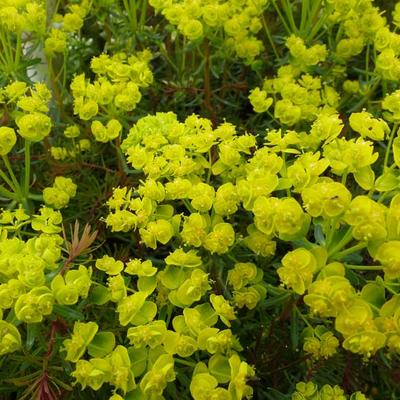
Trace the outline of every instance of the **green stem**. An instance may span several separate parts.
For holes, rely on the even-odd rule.
[[[40,201],[43,201],[43,195],[41,194],[37,194],[29,193],[28,196],[29,199]]]
[[[309,10],[309,0],[304,0],[302,1],[301,12],[301,18],[300,27],[300,31],[302,35],[305,33],[303,32],[306,25],[307,17]]]
[[[25,144],[24,148],[25,154],[25,169],[24,188],[24,195],[27,199],[29,195],[30,179],[30,142],[29,140],[25,140]]]
[[[272,0],[272,3],[286,31],[289,35],[292,33],[291,30],[287,24],[280,10],[275,1],[276,0]]]
[[[18,34],[17,36],[17,40],[15,54],[15,62],[14,64],[16,69],[18,69],[18,66],[20,62],[21,51],[22,47],[22,41],[21,34]]]
[[[385,289],[391,293],[391,294],[396,295],[399,293],[397,292],[391,288],[388,283],[386,283],[382,280],[380,283]],[[396,284],[394,283],[392,284],[390,284],[391,286]]]
[[[308,28],[312,30],[311,31],[307,38],[307,42],[311,42],[317,34],[325,22],[328,15],[328,14],[325,9],[325,13],[321,16],[320,15],[316,23],[315,19],[321,8],[321,0],[314,1],[314,3],[313,8],[308,19]]]
[[[145,25],[146,21],[147,11],[147,0],[142,0],[141,14],[140,19],[140,23],[139,21],[140,27],[141,31]]]
[[[368,44],[366,49],[365,62],[366,79],[366,83],[368,86],[369,82],[369,73],[368,75],[369,70],[369,66],[370,50],[370,44]]]
[[[164,44],[165,43],[159,43],[159,45],[158,47],[161,53],[164,57],[165,59],[170,65],[174,70],[175,72],[179,74],[179,70],[178,68],[169,56]]]
[[[298,30],[295,22],[291,6],[288,0],[281,0],[282,5],[284,9],[286,16],[289,22],[292,33],[296,34],[297,35],[298,34]]]
[[[286,157],[286,153],[282,153],[283,165],[282,170],[282,174],[283,178],[287,178],[287,172]],[[286,189],[286,193],[287,197],[292,197],[291,195],[291,191],[288,187],[288,189]]]
[[[12,182],[5,173],[1,170],[0,171],[0,177],[7,183],[14,193],[17,193],[17,189],[15,188],[13,183]]]
[[[328,251],[328,255],[329,257],[335,254],[339,251],[345,246],[353,239],[352,236],[352,230],[350,227],[348,230],[342,238],[337,245]]]
[[[184,366],[189,366],[193,368],[197,365],[196,364],[195,362],[191,362],[184,360],[176,358],[174,358],[174,361],[178,363],[179,364],[186,365]]]
[[[0,186],[0,195],[2,195],[7,198],[14,200],[17,200],[17,196],[13,193],[4,188],[1,184]]]
[[[397,122],[396,124],[394,124],[391,132],[389,137],[389,141],[386,149],[383,167],[384,171],[387,167],[388,161],[389,160],[390,150],[391,150],[395,134],[399,125]]]
[[[136,35],[137,27],[136,5],[136,0],[131,1],[125,0],[123,0],[124,7],[127,14],[128,18],[131,28],[133,34]]]
[[[380,265],[378,266],[370,265],[355,265],[344,263],[345,267],[352,270],[378,271],[383,269],[384,268]]]
[[[330,244],[332,241],[336,228],[337,223],[338,221],[338,217],[334,218],[331,218],[329,222],[330,222],[329,230],[326,239],[326,247],[328,247],[329,249]]]
[[[368,245],[364,242],[362,242],[349,248],[335,254],[334,254],[332,258],[336,260],[340,260],[347,256],[348,255],[352,254],[366,247]]]
[[[263,13],[262,18],[262,24],[265,32],[267,36],[269,42],[271,46],[275,56],[279,61],[280,57],[277,50],[275,45],[270,31],[265,20],[265,16]]]
[[[18,197],[22,199],[23,197],[20,185],[13,172],[11,165],[7,156],[7,155],[3,156],[2,157],[13,183],[13,187],[12,187],[16,193]]]
[[[2,53],[3,53],[7,63],[7,71],[8,73],[12,71],[9,71],[10,67],[14,65],[14,61],[11,53],[9,43],[5,37],[2,31],[0,31],[0,39],[3,49]]]
[[[346,171],[342,176],[342,177],[341,181],[342,185],[346,185],[347,178],[348,174]]]
[[[305,324],[305,325],[314,330],[313,326],[312,326],[300,311],[297,306],[295,306],[295,310],[299,317],[302,319]]]

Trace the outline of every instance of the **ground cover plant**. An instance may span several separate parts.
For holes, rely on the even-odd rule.
[[[400,4],[392,1],[339,0],[1,0],[0,11],[0,399],[66,399],[145,400],[170,399],[219,400],[261,399],[282,400],[400,399],[400,143]]]

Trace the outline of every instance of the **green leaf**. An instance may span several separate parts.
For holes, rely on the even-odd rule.
[[[319,224],[314,224],[314,236],[317,243],[321,245],[325,245],[325,238],[322,225],[318,223]]]
[[[181,285],[186,278],[188,274],[186,271],[185,271],[180,267],[179,267],[168,265],[165,269],[158,274],[158,276],[162,284],[166,287],[171,290],[176,289]]]
[[[84,315],[80,312],[79,311],[64,305],[54,304],[53,309],[54,313],[59,315],[67,319],[74,320],[84,320]]]
[[[115,345],[115,335],[111,332],[98,332],[95,336],[91,342],[88,346],[88,352],[91,357],[101,358],[109,354],[114,349]]]
[[[27,330],[26,345],[26,349],[29,350],[31,349],[36,338],[39,332],[39,329],[40,325],[38,324],[27,324]]]
[[[137,325],[137,326],[146,324],[151,321],[153,320],[157,313],[157,308],[156,304],[150,301],[145,301],[143,305],[136,315],[135,315],[131,321],[132,324]]]
[[[286,178],[280,178],[277,187],[276,186],[275,190],[284,190],[289,189],[292,185],[292,181],[290,179]]]
[[[152,276],[140,276],[137,283],[139,291],[148,293],[149,295],[154,291],[157,286],[157,279],[156,275]]]
[[[157,219],[165,219],[169,220],[174,214],[174,209],[171,205],[165,204],[163,205],[159,205],[156,210],[155,213],[155,217],[156,215]]]
[[[396,175],[393,171],[388,171],[378,177],[375,183],[375,189],[380,192],[385,192],[390,191],[396,189],[399,185],[398,177]]]
[[[379,308],[384,304],[385,300],[385,288],[380,285],[376,283],[368,283],[362,288],[361,293],[361,298],[365,300],[367,302]]]
[[[128,352],[131,362],[131,369],[135,377],[139,377],[140,376],[145,372],[147,367],[148,351],[145,347],[139,348],[130,347],[128,348]]]
[[[393,140],[393,144],[392,146],[394,161],[398,168],[399,166],[400,168],[400,137],[398,136]]]
[[[230,381],[231,375],[231,370],[228,358],[219,354],[214,354],[210,359],[208,364],[209,372],[217,379],[219,383],[226,383]]]
[[[274,297],[264,301],[262,304],[263,306],[263,308],[273,308],[286,302],[287,299],[291,297],[291,293],[289,292],[287,292],[280,295]]]
[[[354,177],[359,186],[365,190],[369,190],[374,186],[375,176],[374,172],[371,167],[372,166],[367,166],[362,168],[358,171],[353,174]]]
[[[102,305],[109,301],[111,297],[111,294],[109,290],[105,287],[101,285],[94,287],[89,296],[89,301],[97,305]]]

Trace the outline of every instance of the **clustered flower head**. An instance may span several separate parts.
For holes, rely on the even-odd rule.
[[[93,58],[91,62],[91,68],[96,77],[92,84],[83,74],[75,76],[71,84],[71,88],[74,100],[74,113],[78,115],[81,120],[86,121],[92,120],[91,127],[91,131],[96,141],[105,143],[120,136],[122,129],[122,125],[116,117],[120,114],[134,110],[142,95],[140,89],[148,87],[153,82],[153,76],[149,66],[152,55],[149,51],[145,50],[134,55],[128,56],[122,52],[111,56],[104,54]],[[93,120],[98,114],[103,112],[114,117],[105,121],[103,117]],[[71,127],[66,133],[67,137],[75,136]]]
[[[47,205],[52,207],[56,209],[59,209],[67,206],[71,198],[75,197],[77,188],[77,185],[73,182],[71,178],[66,178],[61,176],[55,177],[54,186],[43,189],[43,195],[44,201]]]
[[[311,381],[307,382],[300,382],[296,384],[296,391],[291,395],[291,400],[312,400],[316,399],[325,400],[335,399],[340,400],[367,400],[364,394],[358,391],[351,394],[350,396],[346,395],[344,390],[340,386],[336,385],[331,385],[327,384],[319,388],[318,385]]]
[[[11,110],[17,126],[17,133],[26,140],[33,142],[39,142],[49,135],[52,127],[52,122],[50,118],[47,114],[49,111],[49,104],[51,97],[51,93],[45,84],[41,83],[37,83],[30,87],[24,82],[18,81],[14,81],[0,90],[0,103]],[[16,141],[14,128],[8,127],[2,127],[0,137],[3,141],[3,148],[4,155],[10,152]]]
[[[346,265],[340,257],[340,251],[352,240],[367,248],[371,257],[382,263],[385,279],[399,277],[394,256],[400,231],[389,227],[398,225],[396,211],[399,203],[396,197],[388,207],[366,195],[353,196],[343,183],[349,173],[353,175],[361,190],[369,190],[374,187],[375,177],[371,167],[378,157],[374,150],[374,143],[363,139],[338,138],[343,125],[335,114],[327,114],[322,110],[307,135],[315,137],[314,145],[323,149],[300,154],[301,140],[293,140],[283,147],[274,138],[264,147],[258,147],[255,138],[248,133],[239,134],[234,126],[226,123],[213,129],[209,121],[192,114],[181,124],[173,113],[160,113],[142,118],[132,128],[122,147],[130,164],[145,176],[136,187],[116,188],[108,203],[110,212],[105,221],[113,231],[138,231],[141,243],[154,250],[173,244],[179,247],[166,258],[166,268],[154,275],[151,289],[168,294],[169,302],[184,309],[203,298],[210,289],[207,276],[210,255],[225,255],[234,246],[245,246],[256,254],[272,258],[280,241],[291,243],[309,235],[310,225],[321,224],[327,242],[308,244],[304,247],[296,247],[283,256],[277,272],[283,285],[304,297],[304,301],[314,315],[335,320],[336,331],[344,337],[343,348],[369,357],[387,344],[388,337],[375,310],[363,292],[358,292],[346,275]],[[235,308],[253,308],[267,295],[262,280],[262,272],[255,264],[238,262],[228,270],[227,281],[231,288],[231,301],[221,296],[210,295],[209,301],[225,325],[229,327],[235,318]],[[305,348],[316,357],[327,357],[336,352],[338,341],[331,331],[307,337]],[[378,125],[368,130],[369,137],[382,128],[387,131],[385,122],[366,115],[367,120],[377,121]],[[346,243],[330,235],[339,228],[346,233]],[[244,210],[250,211],[253,217],[244,224],[240,216]],[[364,316],[357,326],[350,316],[356,312]],[[327,172],[342,177],[342,183],[322,175]],[[284,190],[291,189],[300,195],[287,197]],[[295,154],[291,161],[282,158],[288,152]],[[323,126],[334,126],[328,134]],[[374,283],[370,290],[379,290]],[[197,271],[186,270],[189,265]],[[377,134],[379,139],[384,140],[385,136]],[[177,268],[187,272],[178,273]]]
[[[42,0],[16,1],[10,0],[3,0],[0,5],[0,29],[12,33],[19,35],[24,31],[28,31],[31,33],[41,36],[45,35],[46,25],[46,11],[45,2]]]
[[[87,16],[91,8],[91,1],[87,0],[79,1],[79,4],[70,4],[68,7],[68,11],[63,15],[57,13],[53,18],[53,23],[47,34],[44,44],[44,51],[50,58],[54,57],[58,54],[62,54],[68,51],[68,43],[75,33],[79,31],[83,26],[85,17]]]
[[[170,24],[177,27],[179,33],[192,42],[200,42],[205,39],[218,44],[219,36],[223,34],[224,40],[223,45],[219,45],[227,55],[232,53],[238,57],[245,60],[246,63],[251,64],[263,49],[263,45],[256,35],[262,28],[262,15],[269,1],[263,0],[257,2],[245,1],[203,1],[194,2],[186,0],[169,0],[165,1],[155,0],[151,0],[150,4],[156,11],[161,13],[167,19]]]

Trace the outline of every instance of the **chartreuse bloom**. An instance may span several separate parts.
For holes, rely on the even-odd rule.
[[[381,141],[385,139],[385,137],[390,131],[389,127],[385,121],[381,119],[375,119],[369,112],[363,111],[364,112],[355,113],[351,114],[349,120],[351,128],[365,138],[369,138],[373,140],[379,140]]]
[[[42,140],[49,135],[52,126],[51,119],[46,115],[42,113],[36,112],[31,112],[33,113],[26,114],[17,120],[18,132],[24,139],[29,140],[33,142],[38,142]]]
[[[374,258],[379,261],[382,265],[385,275],[385,279],[396,279],[400,277],[400,241],[396,240],[391,240],[393,241],[388,241],[380,245],[376,253]]]
[[[303,335],[304,339],[303,349],[306,353],[311,355],[315,359],[325,358],[326,359],[332,356],[337,353],[339,342],[332,332],[322,325],[318,325],[315,329],[308,327],[303,331]]]
[[[0,126],[0,155],[3,156],[7,155],[12,149],[16,143],[17,139],[15,131],[13,128],[6,127],[2,126],[1,128]]]
[[[39,214],[34,216],[31,223],[32,227],[35,231],[40,231],[44,233],[51,234],[58,233],[62,230],[60,226],[58,226],[62,221],[62,216],[60,212],[47,207],[43,207],[39,210]]]
[[[122,261],[116,260],[114,258],[107,255],[105,255],[101,258],[96,260],[96,268],[105,272],[109,275],[116,275],[120,273],[123,269],[124,265]]]
[[[155,320],[157,321],[152,321],[147,324],[134,327],[130,327],[127,332],[127,337],[132,345],[136,348],[140,348],[148,346],[153,349],[162,344],[164,340],[164,337],[167,331],[165,321],[161,320]]]
[[[362,138],[348,140],[341,138],[333,141],[325,145],[323,155],[328,160],[332,172],[337,175],[341,176],[352,173],[356,181],[364,190],[370,190],[373,185],[375,177],[371,165],[375,163],[379,156],[377,152],[374,152],[373,143]]]
[[[0,320],[0,356],[3,356],[5,354],[14,352],[18,350],[21,346],[21,338],[20,334],[18,330],[14,325],[3,320]]]
[[[252,209],[254,216],[254,222],[257,229],[266,234],[269,235],[273,234],[284,239],[286,237],[295,237],[296,235],[300,235],[308,230],[309,219],[302,209],[299,203],[293,198],[280,198],[259,196],[256,200]]]
[[[258,113],[266,112],[272,104],[273,103],[273,99],[267,97],[267,92],[257,87],[250,92],[249,98],[250,102],[252,105],[255,112]]]
[[[21,295],[17,300],[14,306],[15,316],[20,320],[27,323],[34,323],[41,322],[44,316],[50,315],[53,309],[54,297],[51,291],[48,287],[44,286],[40,286],[32,289],[27,293]]]
[[[355,239],[362,241],[369,241],[385,239],[387,235],[386,222],[386,218],[387,208],[380,203],[376,202],[368,197],[363,195],[354,198],[351,202],[344,216],[344,221],[352,227],[352,234]]]
[[[140,391],[145,395],[150,396],[160,396],[165,388],[169,382],[173,382],[176,378],[176,374],[174,370],[174,360],[172,356],[168,354],[162,354],[157,358],[152,366],[148,371],[143,377],[140,382]]]
[[[328,400],[332,399],[339,400],[368,400],[361,392],[356,392],[352,393],[350,397],[347,396],[342,388],[337,385],[333,386],[328,384],[326,384],[320,388],[314,383],[310,381],[311,382],[300,382],[296,384],[296,388],[295,392],[291,395],[291,400],[311,400],[315,399]]]
[[[176,27],[177,31],[185,37],[185,39],[195,44],[201,42],[203,39],[212,41],[217,35],[221,36],[224,45],[224,49],[218,49],[218,52],[225,55],[233,53],[247,64],[251,64],[260,53],[263,48],[263,43],[255,36],[262,28],[261,16],[266,6],[264,2],[258,4],[244,3],[238,7],[228,0],[217,2],[200,1],[194,5],[185,1],[173,2],[153,0],[149,3],[155,10],[163,15],[172,26]]]
[[[152,73],[149,67],[151,55],[147,49],[134,55],[128,56],[122,52],[111,56],[104,54],[92,59],[90,66],[95,75],[93,83],[87,80],[84,74],[76,75],[71,84],[71,88],[74,101],[74,113],[84,121],[88,121],[97,116],[102,109],[109,110],[113,115],[116,111],[121,112],[128,112],[134,110],[141,99],[140,89],[149,86],[153,79]],[[110,118],[105,125],[99,120],[94,120],[91,125],[91,130],[96,140],[105,143],[117,138],[122,130],[122,126],[118,119]]]
[[[231,224],[222,222],[216,224],[213,228],[211,232],[205,237],[203,247],[213,253],[221,254],[229,251],[229,247],[233,245],[235,240],[235,233],[233,228]]]
[[[212,305],[216,313],[224,324],[229,327],[231,326],[230,321],[236,319],[236,317],[234,309],[225,298],[221,295],[210,294],[210,302]]]
[[[282,282],[287,286],[293,289],[297,294],[304,294],[311,284],[313,280],[313,276],[317,269],[317,262],[313,254],[309,251],[303,248],[297,248],[297,249],[285,255],[282,260],[282,266],[277,271],[278,274]]]
[[[72,376],[75,378],[77,383],[80,383],[83,389],[87,386],[91,387],[94,390],[99,390],[103,384],[108,383],[123,392],[132,391],[136,386],[131,368],[131,362],[128,354],[128,350],[124,347],[119,345],[108,355],[103,358],[92,358],[88,361],[82,359],[78,360],[75,367],[75,371],[72,372]]]
[[[327,317],[336,316],[340,311],[342,309],[349,306],[353,301],[355,294],[355,290],[348,280],[345,277],[337,275],[332,275],[324,278],[315,280],[308,288],[308,292],[304,298],[304,302],[309,306],[312,312],[323,317]]]
[[[336,217],[344,213],[350,205],[351,199],[351,194],[347,188],[341,183],[332,181],[327,178],[321,178],[320,181],[313,184],[303,189],[301,193],[304,207],[309,214],[313,217],[323,216],[325,218],[331,218]]]
[[[67,206],[71,198],[75,197],[77,188],[77,185],[73,182],[71,178],[67,178],[59,176],[55,178],[54,183],[52,187],[48,187],[43,190],[43,197],[44,201],[47,205],[56,209],[59,209]]]
[[[79,298],[87,298],[91,283],[92,268],[88,269],[81,264],[77,270],[69,270],[64,276],[58,275],[52,280],[51,285],[52,292],[56,301],[60,304],[69,305],[76,304]]]
[[[73,333],[70,339],[66,339],[63,343],[65,350],[67,353],[65,357],[67,361],[76,362],[82,357],[86,350],[88,346],[95,336],[98,330],[98,325],[94,322],[89,322],[85,323],[81,322],[75,322],[74,326]]]
[[[118,120],[112,119],[105,126],[98,120],[93,121],[91,126],[91,130],[93,135],[97,141],[105,143],[112,140],[116,138],[121,134],[122,126]]]

